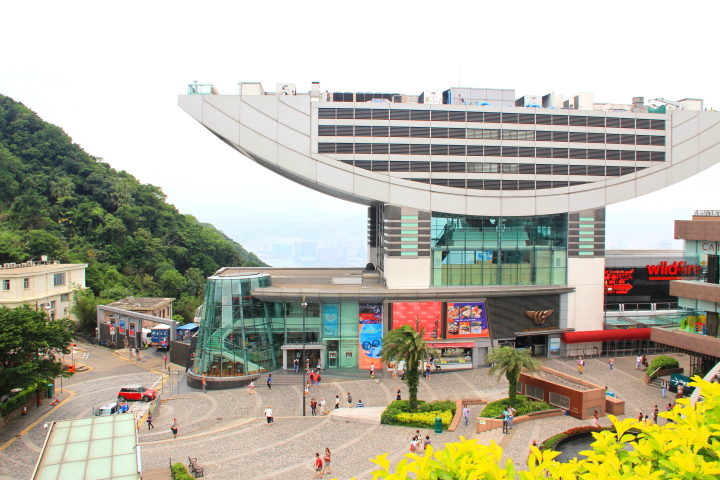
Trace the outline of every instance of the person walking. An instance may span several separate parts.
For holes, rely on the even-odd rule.
[[[678,384],[677,389],[676,400],[679,399],[683,398],[684,392],[684,387],[682,384]]]
[[[426,364],[425,375],[426,379],[428,379],[429,380],[431,372],[431,369],[429,363],[427,366]]]
[[[335,404],[335,409],[339,409],[340,399],[339,400],[339,395],[336,395]]]
[[[593,419],[593,426],[598,427],[600,427],[599,418],[597,410],[594,410]]]
[[[269,389],[272,389],[272,375],[270,374],[269,373],[267,381],[267,385]]]
[[[138,360],[140,359],[140,350],[137,346],[135,349],[135,353]]]
[[[319,388],[320,388],[321,376],[319,370],[315,377],[316,387]]]
[[[357,407],[359,408],[363,408],[364,406],[364,404],[360,398],[357,403]]]
[[[578,368],[579,374],[583,374],[584,361],[582,356],[580,356],[577,362],[578,364]]]
[[[401,400],[401,389],[399,386],[397,389],[396,395],[396,399],[397,401]]]
[[[324,466],[322,473],[323,475],[326,474],[331,474],[331,453],[328,447],[326,447],[325,450],[323,458]]]
[[[264,410],[264,414],[266,417],[267,425],[270,426],[274,421],[273,416],[273,412],[270,406],[269,406]]]
[[[352,407],[352,397],[350,393],[351,392],[347,392],[347,399],[348,407]]]
[[[205,376],[203,376],[202,379],[202,390],[205,395],[206,393],[206,391],[207,381]]]
[[[319,404],[320,410],[320,414],[322,415],[326,415],[326,402],[322,397]]]
[[[316,367],[317,369],[317,371],[318,377],[322,371],[323,368],[322,363],[322,359],[321,359],[319,360],[318,361]]]
[[[516,411],[512,406],[508,405],[507,408],[508,414],[508,425],[509,429],[513,429],[513,422]]]
[[[659,410],[658,405],[656,405],[654,406],[653,415],[653,421],[656,425],[658,422]]]
[[[313,396],[310,403],[311,411],[312,416],[316,416],[316,412],[317,404],[316,400]]]
[[[154,429],[154,425],[152,423],[152,414],[148,414],[147,421],[146,419],[148,426],[148,430],[153,429]]]
[[[666,408],[666,412],[670,413],[673,409],[673,407],[671,403],[668,403]],[[666,425],[667,423],[671,423],[674,421],[670,418],[666,418]]]
[[[468,426],[470,411],[467,405],[464,405],[462,411],[462,415],[464,419],[465,423],[465,426]]]
[[[426,437],[423,443],[423,450],[427,449],[428,446],[431,445],[431,441],[429,435],[426,435]]]
[[[649,366],[647,358],[644,354],[642,357],[642,366],[644,371],[648,371],[647,370]]]
[[[316,457],[314,462],[315,474],[311,478],[313,479],[318,478],[322,478],[323,463],[319,453],[316,452]]]
[[[374,373],[375,367],[373,362],[370,367],[370,378],[374,378]]]
[[[297,358],[295,358],[293,362],[294,366],[294,372],[297,373],[299,369],[299,359]]]
[[[641,368],[642,362],[642,356],[638,354],[638,355],[636,358],[636,365],[635,369],[637,370]]]
[[[643,413],[641,412],[639,412],[638,417],[638,422],[641,422],[643,419]]]
[[[173,438],[176,438],[179,428],[179,424],[176,418],[174,418],[170,428],[173,434]]]
[[[503,410],[501,414],[502,418],[502,433],[504,434],[508,434],[508,418],[509,414],[507,410]]]
[[[665,399],[666,395],[668,387],[668,383],[667,379],[663,379],[661,383],[661,397]]]
[[[309,379],[310,385],[314,384],[315,382],[315,375],[314,371],[311,370],[309,374]]]
[[[609,369],[610,371],[614,371],[614,358],[610,357],[609,360]]]
[[[250,380],[250,385],[248,385],[248,387],[250,390],[248,393],[248,395],[255,395],[255,380]]]
[[[309,394],[309,381],[306,381],[304,388],[304,392],[303,394],[304,396],[308,396]]]

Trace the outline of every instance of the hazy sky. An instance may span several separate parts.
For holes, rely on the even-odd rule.
[[[446,89],[453,86],[515,88],[517,95],[530,94],[593,92],[596,102],[629,103],[632,96],[705,99],[705,107],[720,109],[714,21],[720,12],[720,2],[607,1],[603,2],[372,2],[251,2],[243,1],[179,2],[147,1],[104,2],[65,1],[5,2],[2,8],[2,47],[0,51],[0,92],[26,104],[46,120],[60,126],[89,153],[101,157],[118,170],[127,170],[143,182],[160,186],[179,209],[228,230],[243,218],[226,214],[234,209],[260,215],[283,213],[278,220],[299,210],[320,209],[355,216],[366,208],[319,194],[263,169],[221,142],[177,106],[177,95],[185,93],[189,82],[213,83],[223,93],[237,93],[239,81],[261,81],[268,91],[278,82],[294,82],[300,91],[308,91],[312,81],[320,81],[322,90],[419,94],[424,89]],[[642,210],[644,220],[656,217],[664,222],[668,212],[718,208],[718,166],[689,180],[651,195],[608,208],[610,218],[616,210]],[[218,208],[225,212],[221,219],[212,212]]]

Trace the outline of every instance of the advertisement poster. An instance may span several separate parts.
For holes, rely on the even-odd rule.
[[[447,312],[446,339],[462,338],[489,337],[489,333],[485,305],[484,301],[476,303],[447,303]]]
[[[323,333],[324,337],[336,337],[339,335],[338,328],[339,306],[336,304],[324,304],[323,307]]]
[[[393,303],[392,308],[392,329],[408,324],[414,329],[425,329],[424,340],[431,340],[440,338],[442,334],[442,302],[404,302],[400,303]]]
[[[561,342],[559,337],[552,337],[550,338],[549,339],[549,353],[552,357],[553,356],[559,355],[560,345]]]
[[[135,324],[131,322],[129,324],[129,335],[131,336],[135,336]]]
[[[358,367],[362,369],[369,369],[370,365],[374,364],[376,368],[381,368],[381,359],[382,338],[383,334],[382,327],[382,304],[359,304],[359,343],[360,347]]]
[[[119,323],[119,333],[122,335],[126,334],[125,333],[125,322],[124,320],[120,320]]]

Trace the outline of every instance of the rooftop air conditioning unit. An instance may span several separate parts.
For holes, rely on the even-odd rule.
[[[10,265],[12,264],[8,263],[4,263],[3,266],[3,268],[11,268]]]
[[[40,261],[42,262],[46,262],[48,259],[47,255],[41,255],[40,257]]]
[[[17,267],[17,264],[13,262],[14,263],[10,263],[9,266],[9,268],[13,268]]]

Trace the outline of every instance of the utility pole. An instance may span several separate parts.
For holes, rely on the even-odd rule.
[[[305,324],[307,304],[303,295],[301,306],[302,308],[303,334],[302,355],[303,363],[305,360],[305,355],[306,333],[306,328]],[[302,386],[303,396],[302,394],[303,402],[303,409],[302,407],[303,416],[306,416],[306,406],[305,383],[305,376],[307,372],[303,365],[303,373]]]

